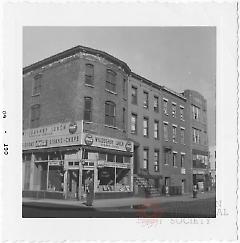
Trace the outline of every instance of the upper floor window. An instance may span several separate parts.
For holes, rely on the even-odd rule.
[[[143,153],[143,169],[148,169],[148,165],[149,151],[147,148],[144,148]]]
[[[115,72],[111,70],[107,70],[106,83],[106,89],[113,92],[116,92],[116,74]]]
[[[86,64],[85,67],[85,83],[89,85],[93,85],[94,83],[94,66],[91,64]]]
[[[131,93],[131,103],[133,104],[137,104],[137,87],[132,86]]]
[[[199,120],[200,108],[196,106],[192,105],[192,109],[193,119],[195,120]]]
[[[143,94],[143,107],[147,109],[149,105],[149,96],[148,92],[144,91]]]
[[[176,142],[177,138],[177,128],[174,124],[172,128],[173,129],[172,132],[173,142]]]
[[[159,171],[159,150],[154,150],[154,171],[157,172]]]
[[[180,164],[181,162],[181,167],[184,167],[185,155],[186,154],[181,153],[181,159]]]
[[[173,152],[173,159],[172,164],[173,162],[173,167],[176,167],[177,161],[177,152]]]
[[[143,136],[148,137],[148,131],[149,121],[147,117],[144,117],[143,120]]]
[[[127,84],[126,80],[124,77],[123,79],[122,87],[123,91],[123,96],[127,95],[126,94],[127,85],[126,87]]]
[[[180,119],[183,120],[184,120],[184,107],[182,106],[180,106]]]
[[[164,114],[166,114],[167,116],[168,112],[168,100],[167,99],[163,99],[163,108]]]
[[[193,142],[199,144],[200,144],[200,130],[195,128],[192,128]]]
[[[180,140],[181,144],[185,144],[185,129],[183,128],[181,128],[180,133]]]
[[[137,115],[136,114],[132,114],[131,117],[131,133],[133,134],[137,134]]]
[[[164,132],[164,140],[167,141],[168,141],[168,124],[166,123],[163,124]]]
[[[36,95],[40,94],[41,86],[42,78],[42,74],[38,74],[34,77],[33,84],[33,88],[32,95]]]
[[[41,124],[39,123],[40,117],[40,105],[38,104],[34,105],[31,108],[31,125],[30,123],[31,128],[34,128],[39,126]]]
[[[175,117],[176,117],[176,103],[172,103],[172,116]]]
[[[155,139],[159,139],[159,121],[155,120],[154,123],[154,137]]]
[[[115,103],[111,102],[112,101],[109,101],[105,102],[105,124],[108,125],[112,126],[116,126],[116,108]]]
[[[84,120],[87,121],[92,121],[92,98],[90,97],[84,97]]]
[[[154,96],[154,111],[157,112],[159,111],[159,98],[156,96]]]

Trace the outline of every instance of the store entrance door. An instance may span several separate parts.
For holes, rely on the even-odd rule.
[[[182,194],[186,193],[185,192],[185,179],[183,179],[182,182],[182,188],[181,186],[182,190]]]
[[[82,169],[82,175],[81,192],[82,192],[81,195],[86,195],[86,192],[90,177],[91,178],[92,178],[94,184],[94,169]]]
[[[76,199],[78,198],[79,182],[79,170],[77,169],[72,169],[67,171],[67,198],[72,199]]]

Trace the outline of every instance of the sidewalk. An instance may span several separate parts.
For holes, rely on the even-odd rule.
[[[197,199],[193,198],[191,194],[187,194],[180,196],[165,196],[149,198],[135,197],[126,198],[108,199],[98,199],[93,201],[93,207],[89,207],[84,204],[85,201],[69,200],[48,199],[22,198],[22,204],[27,206],[44,207],[58,207],[58,208],[62,207],[66,208],[67,207],[90,208],[94,208],[98,209],[124,207],[136,205],[143,205],[147,207],[153,204],[172,202],[177,202],[181,201],[185,202],[190,201],[194,201],[202,199],[215,198],[215,192],[207,192],[203,193],[198,193]]]

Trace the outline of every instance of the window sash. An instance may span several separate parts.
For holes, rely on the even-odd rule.
[[[132,114],[131,121],[131,133],[135,133],[136,135],[137,129],[137,116]]]
[[[154,97],[154,111],[159,111],[159,101],[158,97]]]
[[[148,136],[148,119],[144,118],[143,121],[143,134],[144,136]]]
[[[110,70],[107,70],[106,81],[106,89],[111,91],[116,92],[116,73]]]
[[[85,67],[85,83],[88,84],[93,85],[94,79],[94,66],[91,64],[86,64]]]
[[[168,103],[165,99],[163,102],[163,109],[165,114],[167,114],[168,110]]]
[[[113,126],[117,125],[116,124],[116,120],[115,113],[116,115],[115,111],[116,107],[115,109],[115,104],[111,102],[106,102],[105,105],[105,124]]]
[[[144,108],[148,108],[148,94],[149,93],[145,92],[143,94],[143,106]]]
[[[133,104],[137,104],[137,88],[133,87],[132,86],[131,92],[132,90],[131,97],[132,97],[131,102]]]
[[[166,124],[164,124],[164,139],[167,140],[168,140],[168,125]]]
[[[159,122],[155,121],[154,126],[154,138],[157,139],[159,138]]]

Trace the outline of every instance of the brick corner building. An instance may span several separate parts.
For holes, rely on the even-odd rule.
[[[153,82],[132,72],[126,63],[104,52],[83,46],[78,46],[33,64],[23,69],[23,196],[29,196],[79,199],[84,195],[86,188],[86,181],[89,176],[93,177],[95,196],[101,198],[118,197],[146,194],[150,195],[173,194],[180,194],[191,191],[193,182],[205,185],[208,165],[207,157],[208,153],[206,107],[206,101],[198,92],[186,90],[181,94]]]

